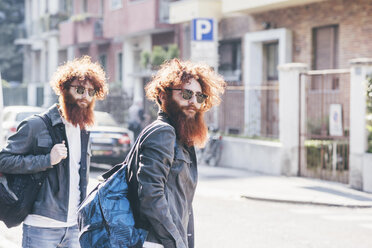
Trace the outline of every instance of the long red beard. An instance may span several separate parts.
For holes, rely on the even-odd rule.
[[[86,129],[86,127],[91,126],[94,124],[94,113],[93,108],[94,110],[95,101],[94,99],[90,102],[86,108],[82,108],[78,106],[78,101],[85,101],[87,100],[80,99],[76,99],[67,91],[66,90],[61,98],[60,96],[60,102],[62,113],[64,117],[67,121],[71,123],[75,126],[79,125],[79,126],[81,130]]]
[[[208,130],[207,126],[204,119],[204,112],[197,111],[194,117],[189,117],[182,111],[189,107],[181,107],[177,102],[176,103],[170,95],[167,99],[164,104],[164,110],[168,115],[171,120],[175,126],[177,138],[184,144],[188,146],[204,147],[207,140]]]

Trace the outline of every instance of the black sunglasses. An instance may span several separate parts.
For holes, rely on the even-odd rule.
[[[204,102],[208,97],[208,95],[206,95],[200,92],[193,92],[192,90],[186,89],[175,89],[169,88],[169,90],[180,90],[181,92],[182,98],[186,100],[190,100],[193,97],[194,93],[196,97],[196,101],[200,104]]]
[[[75,85],[70,85],[70,87],[74,87],[76,89],[76,93],[81,94],[79,95],[83,95],[84,94],[86,89],[85,88],[86,87]],[[94,89],[87,89],[88,90],[88,94],[90,97],[94,97],[95,96],[97,91]]]

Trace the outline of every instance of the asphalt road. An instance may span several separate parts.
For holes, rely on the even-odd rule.
[[[249,200],[241,198],[236,192],[236,185],[240,184],[244,177],[242,171],[225,170],[221,173],[212,175],[201,170],[198,186],[194,202],[196,248],[245,248],[249,247],[260,248],[274,247],[279,248],[356,248],[363,248],[372,247],[372,208],[360,209],[290,204]],[[21,226],[8,230],[1,222],[0,227],[0,247],[11,248],[21,246]],[[98,182],[97,178],[104,170],[91,169],[90,189]]]

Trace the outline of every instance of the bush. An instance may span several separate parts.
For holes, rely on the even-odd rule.
[[[348,170],[348,149],[349,149],[347,141],[339,140],[338,141],[332,140],[307,140],[305,143],[306,156],[307,168],[316,170],[315,169],[319,168],[323,169],[332,170],[333,158],[333,143],[337,141],[336,150],[337,158],[336,165],[336,170]],[[324,166],[321,168],[322,164]]]
[[[156,69],[167,60],[168,60],[179,57],[179,50],[177,45],[176,44],[172,44],[165,47],[159,46],[155,46],[153,47],[151,52],[146,51],[142,51],[141,56],[140,63],[141,67],[145,69],[151,67],[152,69]]]

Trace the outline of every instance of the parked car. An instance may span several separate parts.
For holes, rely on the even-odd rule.
[[[18,105],[20,106],[7,106],[3,108],[3,116],[2,125],[3,133],[3,137],[0,137],[5,140],[6,142],[7,138],[16,132],[17,128],[21,121],[34,114],[38,114],[43,112],[47,109],[41,108],[43,107],[28,106],[24,106]]]
[[[124,161],[125,157],[129,151],[133,142],[133,132],[124,127],[120,127],[111,115],[107,112],[95,111],[95,126],[90,129],[91,133],[90,135],[91,147],[92,153],[91,162],[96,163],[101,163],[114,165],[120,163]]]

